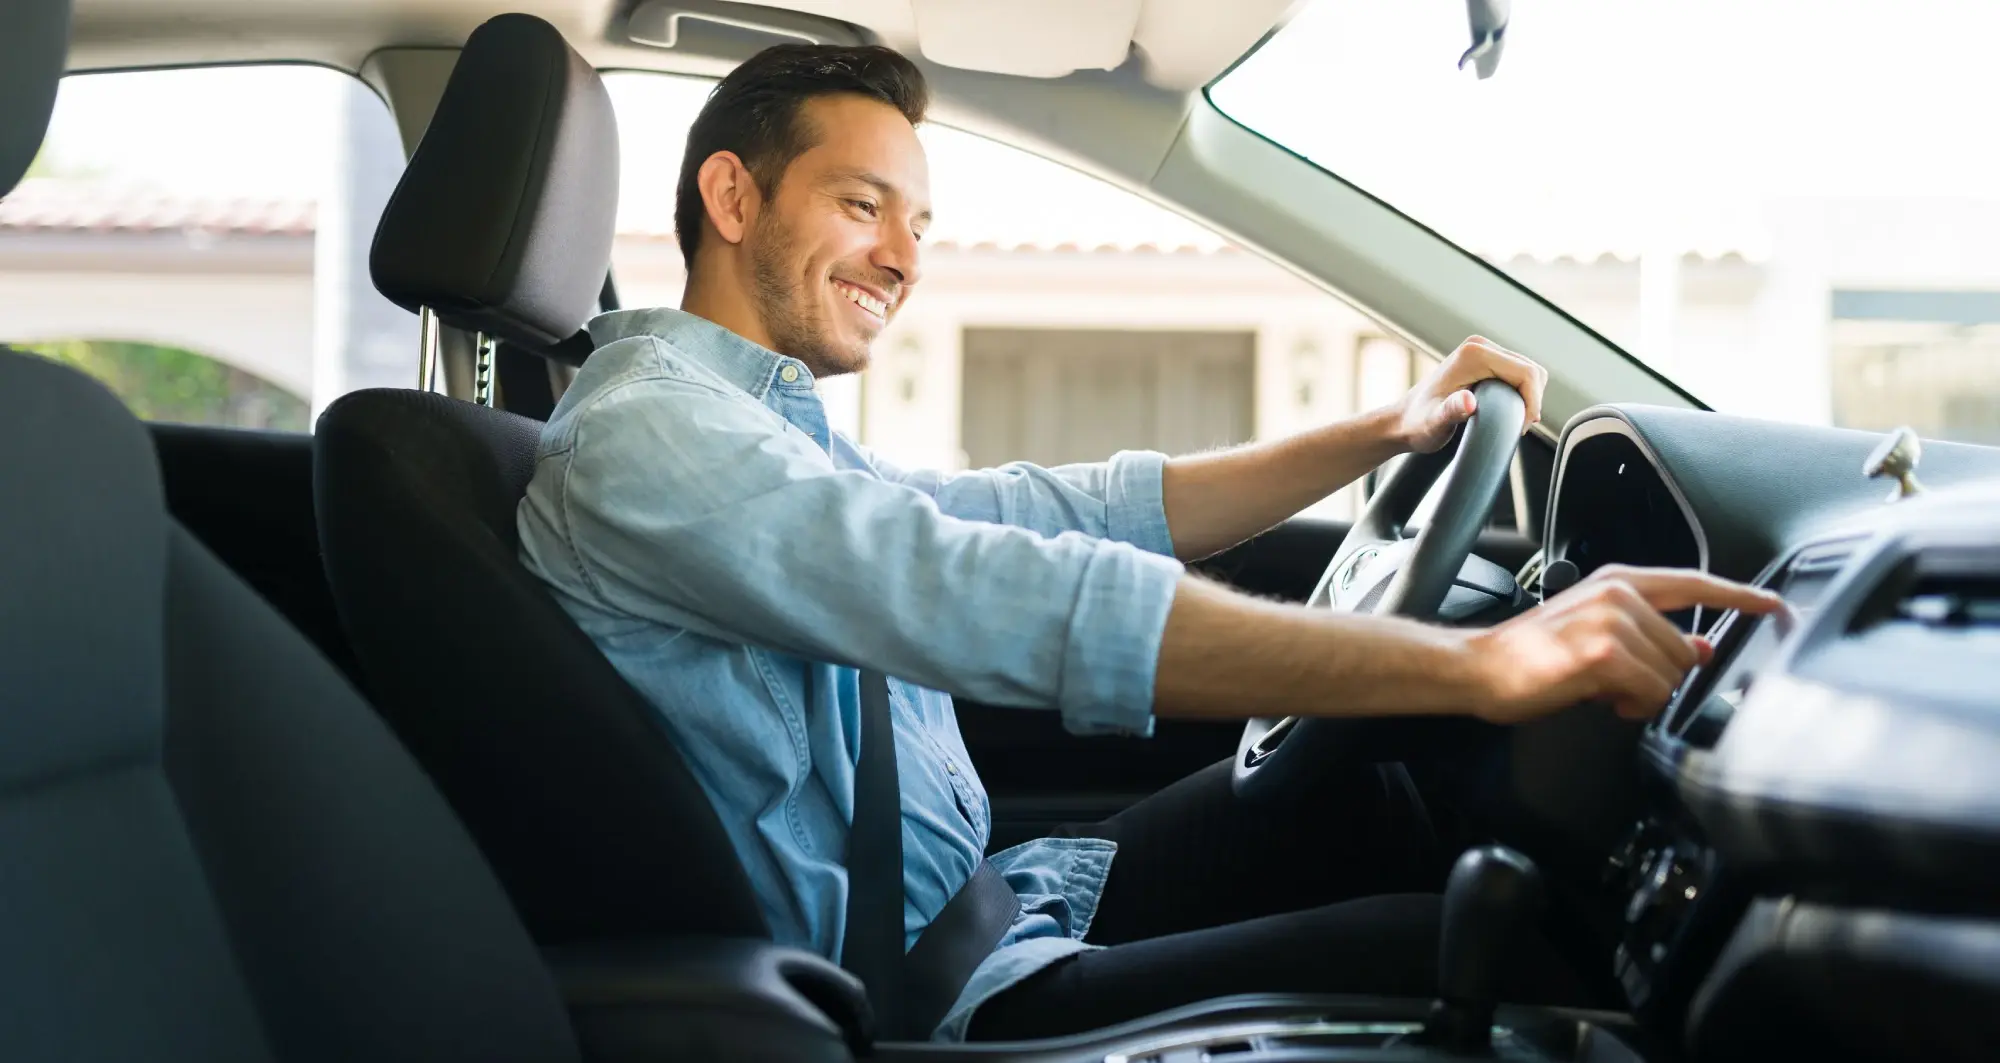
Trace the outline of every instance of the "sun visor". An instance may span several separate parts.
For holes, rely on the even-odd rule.
[[[910,0],[921,53],[926,59],[944,66],[1029,77],[1055,78],[1083,69],[1116,69],[1127,59],[1142,9],[1142,0],[979,0]]]

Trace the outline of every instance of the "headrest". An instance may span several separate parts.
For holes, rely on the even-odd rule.
[[[431,120],[381,218],[369,258],[374,284],[387,298],[413,312],[427,305],[447,324],[541,349],[572,337],[591,315],[609,266],[618,197],[618,138],[613,106],[599,77],[550,24],[531,16],[507,13],[482,24],[466,42]]]
[[[42,144],[60,80],[66,66],[71,0],[6,0],[0,3],[0,196],[8,193],[25,173]]]

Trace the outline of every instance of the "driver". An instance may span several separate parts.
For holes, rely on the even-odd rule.
[[[1531,422],[1539,415],[1546,373],[1531,361],[1474,336],[1396,404],[1273,442],[1184,457],[1125,451],[1103,463],[1046,469],[1023,464],[954,474],[897,469],[830,428],[814,381],[866,368],[874,340],[917,290],[930,205],[925,154],[916,135],[928,89],[912,63],[885,48],[784,45],[757,54],[718,84],[689,130],[675,218],[689,276],[680,308],[614,311],[590,323],[596,349],[549,421],[518,521],[524,559],[627,679],[649,699],[724,823],[777,941],[841,958],[864,668],[888,674],[901,789],[906,948],[982,865],[993,813],[946,691],[991,704],[1054,712],[1077,735],[1149,735],[1156,719],[1461,714],[1511,724],[1594,699],[1629,719],[1652,715],[1709,648],[1661,616],[1694,604],[1765,612],[1773,598],[1696,572],[1603,570],[1541,607],[1490,629],[1465,630],[1260,601],[1189,573],[1183,566],[1262,532],[1401,452],[1437,450],[1474,410],[1469,385],[1496,376],[1520,390]],[[1303,991],[1428,995],[1434,988],[1443,861],[1426,847],[1423,803],[1374,769],[1329,772],[1313,804],[1248,810],[1236,801],[1227,762],[1194,774],[1102,821],[1025,843],[989,858],[1021,905],[935,1031],[940,1038],[1012,1038],[1076,1032],[1230,992]],[[1521,951],[1510,998],[1553,997],[1576,991],[1547,946]],[[1016,758],[1005,770],[1032,781],[1036,766]]]

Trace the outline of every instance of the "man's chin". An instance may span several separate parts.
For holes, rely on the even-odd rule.
[[[858,373],[866,369],[871,361],[871,349],[875,336],[849,334],[832,337],[834,342],[828,344],[825,352],[830,363],[829,368],[836,373]]]
[[[865,348],[839,352],[837,364],[830,367],[834,375],[857,374],[866,370],[871,362],[870,352]]]

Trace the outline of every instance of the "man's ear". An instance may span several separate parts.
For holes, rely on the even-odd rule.
[[[706,217],[721,239],[729,244],[738,244],[744,239],[760,199],[754,180],[747,168],[734,152],[723,151],[713,154],[704,161],[697,173],[697,186],[703,201]]]

